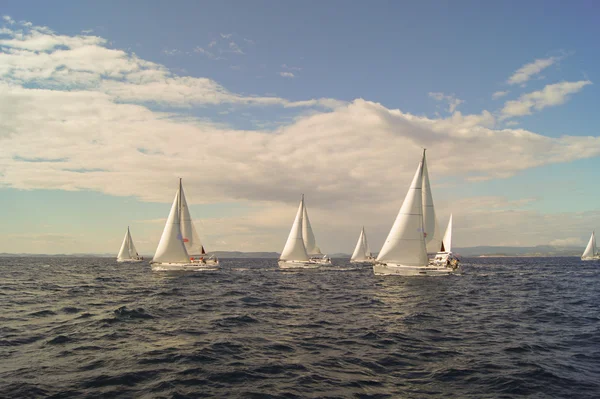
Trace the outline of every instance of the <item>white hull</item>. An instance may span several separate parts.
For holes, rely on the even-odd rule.
[[[446,267],[440,267],[431,265],[425,266],[410,266],[386,263],[377,263],[373,265],[374,275],[390,275],[413,276],[439,276],[452,274],[457,272],[461,269],[459,268],[454,269]]]
[[[310,257],[310,262],[319,264],[324,265],[332,265],[331,259],[330,258],[312,257],[311,259]]]
[[[350,263],[355,264],[363,264],[372,265],[375,263],[375,259],[368,259],[364,260],[350,260]]]
[[[459,259],[451,252],[438,252],[435,256],[430,262],[430,264],[438,267],[442,267],[455,268],[459,266]]]
[[[317,268],[321,265],[320,264],[310,261],[287,261],[279,260],[278,263],[279,267],[283,269],[299,269],[297,268],[305,269],[307,268],[312,269]]]
[[[600,261],[600,256],[596,256],[592,257],[588,257],[584,258],[582,256],[581,260],[584,261]]]
[[[217,270],[216,264],[203,264],[194,262],[185,264],[181,263],[151,263],[152,271],[189,271],[193,272],[208,271]]]
[[[120,263],[135,263],[142,262],[145,260],[141,259],[117,259],[117,262]]]

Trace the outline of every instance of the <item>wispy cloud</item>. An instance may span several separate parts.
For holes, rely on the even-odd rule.
[[[556,63],[556,62],[560,60],[560,57],[550,57],[548,58],[538,59],[519,68],[506,82],[510,85],[523,84],[530,80],[534,76],[538,74],[545,69]]]
[[[163,49],[163,54],[171,56],[180,55],[184,53],[180,50],[176,49],[165,49],[164,51]]]
[[[492,94],[492,99],[498,99],[507,95],[508,93],[509,95],[509,91],[498,91]]]
[[[547,85],[541,90],[521,95],[517,100],[507,101],[501,111],[501,117],[506,118],[519,116],[530,115],[535,110],[541,110],[548,107],[559,105],[564,103],[569,99],[569,95],[579,92],[586,86],[593,83],[588,80],[583,81],[571,82],[563,82]]]
[[[229,51],[233,53],[240,54],[245,54],[242,50],[238,45],[238,44],[232,41],[230,42],[229,43]]]
[[[295,75],[291,72],[279,72],[279,75],[286,78],[295,78]]]
[[[233,35],[232,33],[224,34],[225,33],[220,33],[220,36],[225,39],[230,39]]]
[[[286,64],[282,64],[281,67],[284,69],[294,71],[301,71],[302,69],[301,67],[291,66],[290,66]]]
[[[448,112],[453,113],[455,112],[458,106],[465,102],[464,100],[461,100],[455,97],[454,94],[448,95],[443,94],[445,93],[439,92],[431,92],[427,94],[432,98],[438,101],[446,101],[448,104]]]
[[[11,16],[5,15],[2,18],[5,22],[11,25],[15,24],[15,20],[10,17]]]
[[[197,53],[201,54],[209,58],[214,60],[218,58],[217,57],[214,53],[210,51],[200,47],[196,47],[193,51]]]

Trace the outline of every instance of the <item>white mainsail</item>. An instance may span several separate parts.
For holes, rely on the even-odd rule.
[[[585,250],[581,257],[582,259],[589,258],[589,259],[594,258],[594,256],[598,255],[596,248],[595,236],[595,232],[592,232],[592,234]]]
[[[311,255],[317,255],[321,254],[320,248],[316,244],[316,240],[312,228],[308,215],[307,210],[304,204],[302,227],[302,235],[306,252]]]
[[[423,170],[422,196],[423,210],[423,225],[427,251],[430,252],[437,252],[440,247],[440,231],[435,212],[431,188],[428,174],[428,170],[426,160],[425,150],[424,149],[422,158]]]
[[[193,256],[205,254],[205,250],[193,223],[191,217],[182,185],[181,181],[180,179],[181,211],[181,232],[183,241],[187,251],[188,255]]]
[[[365,231],[363,225],[357,244],[350,260],[353,261],[364,261],[369,259],[372,255],[367,240]]]
[[[117,260],[128,260],[132,259],[137,258],[138,254],[130,233],[129,226],[128,227],[125,236],[118,254]]]
[[[452,215],[451,213],[449,220],[448,225],[443,238],[440,252],[451,252],[452,242]]]
[[[190,262],[188,253],[182,239],[181,226],[181,181],[178,189],[169,215],[155,254],[152,262],[159,263],[188,263]]]
[[[384,244],[378,256],[377,261],[387,263],[409,266],[428,266],[428,261],[423,228],[423,204],[422,195],[423,173],[423,161],[421,161],[402,205],[396,219]]]
[[[309,257],[306,250],[303,238],[303,226],[304,204],[304,197],[303,195],[300,204],[288,238],[280,257],[280,260],[287,261],[308,261]]]

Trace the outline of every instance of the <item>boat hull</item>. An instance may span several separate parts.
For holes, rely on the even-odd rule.
[[[120,263],[135,263],[142,262],[145,260],[141,259],[117,259],[117,262]]]
[[[355,264],[373,265],[375,262],[375,260],[373,259],[368,259],[364,260],[350,260],[350,263]]]
[[[595,256],[597,257],[581,258],[581,261],[600,261],[600,256]]]
[[[440,276],[458,273],[461,268],[451,269],[453,268],[435,266],[431,265],[425,266],[410,266],[386,263],[377,263],[373,265],[373,270],[375,275],[390,275],[413,276]]]
[[[177,263],[151,263],[152,271],[185,271],[198,272],[205,271],[218,270],[215,264],[209,265],[211,264],[189,263],[185,264]]]
[[[279,260],[278,263],[279,268],[284,269],[313,269],[318,268],[321,264],[310,261],[287,261]]]

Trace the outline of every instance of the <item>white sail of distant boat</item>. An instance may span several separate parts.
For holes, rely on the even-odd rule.
[[[372,263],[373,259],[372,254],[368,245],[365,230],[363,225],[359,238],[354,251],[349,262],[354,263]]]
[[[191,261],[184,242],[181,228],[182,220],[182,185],[181,180],[173,202],[168,218],[152,262],[152,269],[160,271],[171,270],[190,270],[192,271],[205,269],[207,265]]]
[[[189,256],[192,261],[198,261],[202,263],[214,265],[219,263],[218,257],[212,256],[208,256],[193,223],[183,188],[180,180],[181,206],[181,225],[182,239],[183,241]]]
[[[433,265],[440,266],[454,267],[457,268],[460,262],[459,258],[452,252],[452,235],[453,217],[451,213],[449,220],[447,228],[441,243],[439,252],[437,252],[432,262]]]
[[[143,257],[139,256],[139,255],[131,237],[129,225],[117,257],[117,262],[139,262],[143,260]]]
[[[425,151],[424,149],[422,160],[423,165],[422,190],[423,218],[423,225],[427,251],[428,253],[437,252],[440,247],[441,240],[439,239],[440,231],[436,216],[430,184],[426,159]]]
[[[302,219],[302,234],[303,240],[306,250],[309,255],[311,260],[318,263],[325,264],[331,264],[331,260],[327,255],[323,255],[319,247],[317,246],[316,241],[310,221],[307,210],[306,203],[304,202],[303,218]]]
[[[436,275],[447,274],[453,271],[451,268],[430,266],[427,255],[423,214],[423,168],[425,159],[423,155],[409,189],[395,221],[373,267],[375,275]]]
[[[295,268],[318,267],[316,263],[311,261],[305,247],[303,236],[304,197],[302,194],[302,198],[286,243],[278,261],[279,266],[282,268]]]
[[[440,250],[440,252],[451,252],[452,250],[452,218],[452,214],[451,213],[449,220],[448,225],[443,238]]]
[[[600,252],[598,252],[598,249],[596,245],[595,236],[595,232],[592,232],[592,234],[584,252],[581,257],[581,260],[600,260]]]

